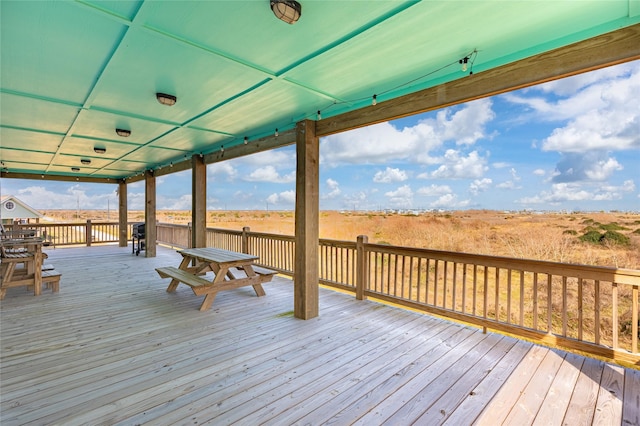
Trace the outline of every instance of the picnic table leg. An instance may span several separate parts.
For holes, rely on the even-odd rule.
[[[172,279],[166,291],[170,293],[174,292],[176,291],[180,281],[176,279]],[[184,270],[188,268],[190,262],[190,258],[183,256],[183,258],[179,266],[179,269]]]
[[[261,284],[259,283],[252,286],[255,292],[258,297],[265,296],[266,294]],[[257,275],[251,266],[252,265],[246,265],[244,268],[245,274],[246,272],[247,277],[253,277]]]
[[[215,299],[217,292],[218,291],[212,291],[214,292],[207,293],[199,310],[201,311],[205,311],[209,309],[212,305]]]

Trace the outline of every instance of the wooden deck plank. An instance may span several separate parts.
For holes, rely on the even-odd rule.
[[[567,354],[554,379],[534,420],[534,425],[562,425],[570,399],[579,376],[584,361],[583,357],[573,354]]]
[[[520,425],[531,424],[534,420],[550,387],[558,371],[564,360],[566,353],[554,350],[549,350],[531,379],[525,388],[514,406],[505,420],[505,424],[516,424]]]
[[[304,338],[297,339],[299,343],[305,349],[297,353],[289,351],[290,345],[288,340],[282,339],[272,343],[272,352],[257,355],[251,358],[245,357],[231,362],[223,368],[224,374],[219,374],[217,379],[203,376],[203,380],[190,382],[188,395],[185,399],[174,391],[167,395],[155,395],[150,392],[146,392],[148,399],[147,407],[152,407],[145,412],[144,419],[149,420],[160,416],[164,422],[174,418],[178,419],[186,413],[194,412],[193,407],[202,404],[209,406],[208,398],[212,393],[221,392],[227,398],[231,396],[234,387],[241,388],[254,386],[275,377],[286,374],[287,368],[297,362],[302,363],[306,360],[340,347],[349,341],[344,339],[325,339],[317,335],[318,329],[311,324]],[[336,318],[334,326],[339,333],[348,330],[350,325]],[[151,404],[151,396],[155,400],[156,405]],[[362,312],[363,317],[367,318],[368,313]],[[127,398],[126,403],[131,404],[132,400]],[[250,383],[244,383],[245,380],[254,380]],[[265,372],[261,375],[256,371]],[[168,399],[170,404],[164,404]],[[346,331],[342,335],[348,335]],[[200,401],[204,397],[204,402]]]
[[[531,348],[532,344],[528,342],[518,341],[515,345],[478,385],[469,392],[469,396],[456,407],[456,408],[442,424],[456,426],[462,424],[471,424],[493,398],[521,361]]]
[[[285,396],[273,401],[243,418],[242,422],[252,423],[257,422],[268,424],[270,420],[276,424],[292,423],[308,412],[324,406],[329,402],[334,406],[342,406],[334,400],[339,394],[343,394],[351,387],[363,381],[372,374],[378,375],[385,375],[387,370],[393,367],[402,355],[410,353],[416,357],[422,352],[434,347],[438,340],[438,336],[449,327],[445,324],[432,324],[428,322],[418,321],[415,332],[403,334],[395,338],[385,338],[370,350],[366,350],[350,363],[346,363],[336,366],[335,363],[327,364],[322,368],[316,370],[308,379],[298,380],[293,391],[296,397],[296,404],[292,408],[289,398]],[[342,380],[343,377],[350,377],[348,381]]]
[[[425,424],[429,422],[443,423],[470,394],[469,389],[473,389],[482,381],[513,347],[516,343],[515,339],[504,337],[474,364],[469,366],[455,383],[439,395],[438,399],[425,411],[428,405],[425,391],[421,393],[414,406],[422,406],[415,412],[422,413],[415,421],[416,424]],[[407,418],[404,413],[405,406],[385,422],[392,425],[395,417],[399,422]]]
[[[622,399],[624,392],[624,368],[609,364],[605,364],[602,375],[593,423],[598,425],[615,424],[621,424],[622,418],[622,411],[623,403]]]
[[[421,363],[417,363],[418,369],[408,371],[413,373],[401,375],[397,374],[391,376],[374,391],[368,394],[357,402],[353,409],[343,410],[328,422],[335,421],[339,423],[370,425],[379,424],[395,412],[399,407],[397,401],[408,401],[427,384],[433,381],[449,368],[468,354],[473,357],[478,353],[484,351],[487,345],[484,341],[488,338],[492,341],[495,337],[476,332],[467,336],[464,340],[456,344],[450,343],[445,353],[435,358],[431,356]]]
[[[565,423],[578,426],[584,425],[585,426],[593,424],[593,420],[604,364],[602,361],[589,358],[585,358],[573,393],[565,416]]]
[[[624,399],[623,410],[622,425],[627,426],[640,426],[640,370],[627,370],[625,376]]]
[[[492,426],[498,424],[502,424],[516,403],[520,395],[533,376],[549,349],[534,345],[509,378],[503,385],[496,395],[482,412],[474,424]]]
[[[158,247],[156,259],[132,256],[130,248],[98,246],[89,248],[49,249],[50,260],[62,274],[62,293],[45,292],[37,297],[21,288],[10,288],[0,306],[0,421],[2,425],[45,424],[270,424],[345,424],[386,421],[402,425],[413,419],[418,424],[440,423],[449,415],[448,424],[494,424],[508,420],[514,404],[523,402],[533,409],[540,404],[535,422],[554,417],[566,406],[566,424],[587,424],[606,419],[638,424],[639,373],[574,355],[566,355],[555,376],[542,378],[548,349],[519,341],[492,334],[484,335],[476,329],[369,301],[356,301],[354,296],[320,288],[320,316],[306,322],[293,318],[292,282],[277,275],[268,285],[267,297],[256,298],[250,287],[220,293],[212,309],[204,313],[197,310],[201,302],[185,285],[173,294],[166,294],[166,284],[154,268],[179,264],[182,257],[173,250]],[[578,376],[568,363],[572,359],[584,361]],[[540,395],[525,395],[535,389]]]

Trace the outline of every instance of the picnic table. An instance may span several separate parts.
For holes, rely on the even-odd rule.
[[[183,256],[181,263],[177,268],[172,266],[156,268],[156,270],[161,277],[172,279],[167,289],[169,293],[175,292],[180,283],[190,286],[194,294],[199,296],[206,295],[199,311],[206,311],[211,307],[216,295],[220,291],[251,285],[258,296],[264,296],[265,292],[261,284],[270,281],[277,272],[268,269],[259,267],[253,264],[259,258],[253,255],[215,248],[192,248],[177,251]],[[207,272],[213,272],[213,279],[207,277]]]
[[[27,238],[7,239],[0,240],[0,300],[3,300],[6,293],[7,288],[23,286],[32,287],[35,297],[41,294],[42,285],[45,284],[53,289],[53,292],[58,292],[61,274],[57,272],[51,267],[44,267],[43,260],[48,257],[42,250],[43,242],[41,238],[33,237],[25,237]]]

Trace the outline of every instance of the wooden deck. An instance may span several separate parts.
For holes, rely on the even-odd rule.
[[[97,246],[48,250],[49,260],[62,275],[59,294],[46,289],[38,298],[24,288],[10,288],[1,304],[1,403],[0,422],[3,426],[35,424],[146,424],[335,425],[476,424],[490,425],[571,424],[640,425],[640,372],[490,333],[369,301],[358,301],[352,296],[321,288],[320,318],[304,321],[293,318],[292,281],[278,277],[264,285],[267,296],[258,298],[250,287],[219,293],[211,310],[199,312],[200,300],[184,285],[174,295],[165,292],[168,282],[158,277],[154,268],[179,264],[180,256],[172,250],[158,247],[156,259],[132,255],[129,247]]]

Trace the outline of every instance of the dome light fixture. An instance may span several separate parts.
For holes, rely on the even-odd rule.
[[[79,172],[80,170],[80,168],[78,167],[71,167],[71,170],[74,172]]]
[[[176,104],[177,98],[176,96],[164,93],[156,93],[156,97],[159,103],[160,103],[167,106],[172,106]]]
[[[102,154],[106,153],[106,148],[102,147],[95,146],[94,148],[94,152],[99,153],[97,154]]]
[[[131,131],[127,129],[116,128],[116,132],[118,136],[124,137],[128,137],[131,135]]]
[[[301,15],[301,5],[297,1],[289,0],[270,0],[270,6],[275,16],[279,19],[289,24],[293,24],[298,21]]]
[[[83,158],[80,160],[82,164],[86,165],[91,164],[91,160],[87,158]]]

